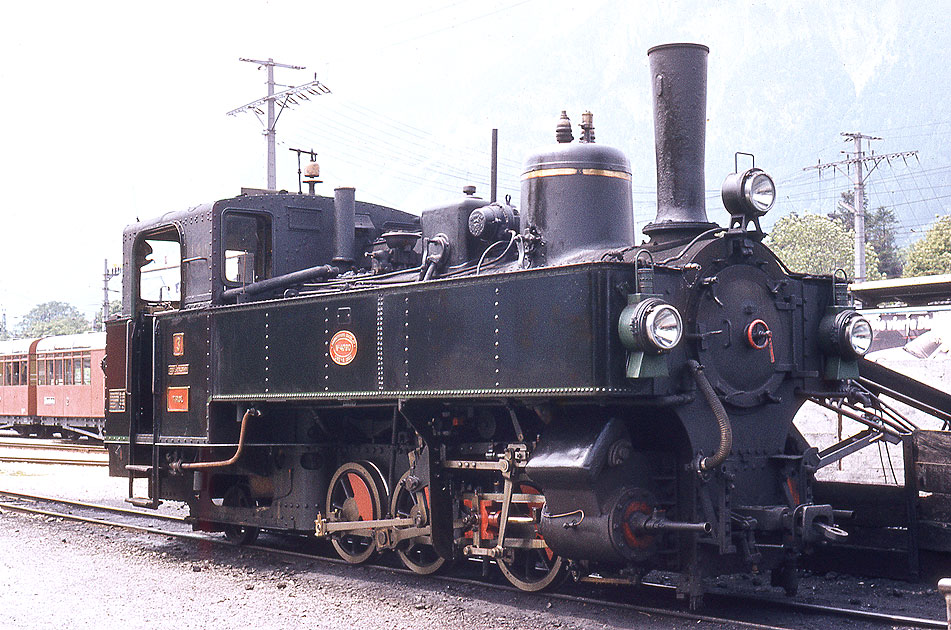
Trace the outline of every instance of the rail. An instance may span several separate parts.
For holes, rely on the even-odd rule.
[[[626,590],[604,590],[604,586],[615,582],[595,578],[583,580],[595,584],[598,595],[580,595],[557,592],[538,595],[529,594],[507,585],[496,584],[464,577],[432,575],[427,577],[438,582],[464,585],[477,588],[474,592],[489,590],[513,593],[527,601],[531,596],[538,600],[570,602],[586,607],[596,606],[653,617],[720,624],[732,627],[765,630],[789,630],[785,627],[730,617],[703,614],[659,606],[649,606],[630,603],[631,593]],[[884,612],[831,606],[767,597],[716,593],[710,595],[713,599],[726,601],[749,614],[751,605],[800,613],[889,624],[893,626],[923,628],[941,630],[948,627],[946,621]],[[233,543],[212,535],[112,520],[62,511],[0,501],[0,510],[45,516],[198,542],[233,547]],[[107,506],[0,490],[0,496],[21,501],[46,502],[72,507],[80,507],[108,514],[118,514],[144,519],[175,521],[187,524],[188,519]],[[247,545],[243,549],[283,558],[340,565],[347,565],[342,559],[257,545]],[[420,578],[408,569],[377,565],[373,568],[382,572]],[[673,594],[677,587],[645,582],[641,587],[661,593]],[[796,627],[822,627],[825,619],[798,619]],[[943,580],[941,593],[951,597],[951,580]],[[616,599],[603,595],[613,593],[617,595]]]

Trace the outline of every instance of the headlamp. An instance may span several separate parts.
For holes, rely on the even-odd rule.
[[[873,332],[869,321],[852,309],[846,309],[834,314],[826,315],[820,323],[819,329],[821,346],[826,353],[838,356],[847,360],[854,360],[863,356],[869,351],[873,337]]]
[[[772,206],[776,197],[776,187],[771,177],[764,170],[753,167],[741,173],[735,173],[728,175],[721,189],[721,199],[726,209],[734,216],[743,216],[751,219],[765,214]]]
[[[864,356],[868,351],[871,345],[873,337],[871,326],[868,320],[861,316],[857,316],[850,319],[846,327],[844,335],[850,346],[853,353],[857,356]]]
[[[627,306],[622,312],[619,320],[618,329],[622,342],[627,349],[657,354],[669,351],[678,345],[683,335],[683,322],[679,311],[673,306],[658,298],[651,297]]]

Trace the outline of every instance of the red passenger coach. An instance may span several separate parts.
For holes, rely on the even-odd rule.
[[[0,380],[0,428],[13,428],[22,433],[46,436],[61,433],[64,437],[82,435],[101,439],[104,405],[102,363],[105,339],[104,333],[85,333],[81,334],[0,342],[0,365],[2,369]]]
[[[38,339],[20,339],[0,342],[0,415],[3,428],[36,415],[35,380],[32,387],[29,383],[29,375],[32,371],[35,375],[35,362],[30,362],[30,357],[34,355]]]

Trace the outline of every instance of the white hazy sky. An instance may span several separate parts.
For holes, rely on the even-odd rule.
[[[8,2],[0,25],[0,106],[5,124],[0,162],[0,270],[0,307],[11,326],[33,305],[50,300],[65,300],[91,316],[101,303],[103,259],[120,263],[121,229],[130,222],[236,194],[242,186],[265,187],[264,139],[254,115],[226,116],[226,112],[264,94],[265,71],[237,60],[241,56],[307,66],[305,71],[276,70],[279,83],[300,84],[316,76],[334,92],[284,113],[278,124],[278,187],[296,190],[296,163],[288,147],[318,150],[327,193],[336,185],[355,185],[358,198],[417,212],[451,197],[466,182],[487,182],[489,129],[500,127],[503,192],[512,192],[516,203],[519,165],[529,148],[550,142],[559,110],[567,107],[577,123],[584,108],[595,109],[598,140],[628,150],[635,172],[635,196],[648,205],[654,179],[646,49],[655,44],[690,40],[710,45],[710,125],[730,115],[730,76],[749,70],[789,64],[790,44],[809,36],[851,53],[830,60],[830,67],[847,75],[857,96],[878,70],[894,61],[894,31],[904,4],[816,2],[772,7],[767,2],[640,2],[516,0],[393,2],[168,1],[160,2]],[[732,151],[749,147],[722,126],[708,131],[708,167],[723,176],[732,167]],[[809,139],[806,155],[812,162],[830,139]],[[777,121],[796,112],[775,111]],[[712,146],[721,159],[710,165]],[[707,189],[720,185],[708,176]],[[641,225],[653,216],[636,216]]]

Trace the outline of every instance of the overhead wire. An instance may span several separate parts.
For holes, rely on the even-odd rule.
[[[501,7],[495,10],[460,21],[399,41],[388,44],[384,47],[393,47],[400,46],[442,33],[467,24],[490,17],[528,3],[533,0],[520,0]],[[470,3],[470,6],[477,6]]]
[[[454,167],[454,163],[473,164],[476,160],[462,155],[467,148],[438,142],[427,132],[403,125],[408,130],[403,132],[393,125],[380,125],[358,116],[350,115],[357,107],[328,107],[327,115],[298,125],[295,142],[299,139],[306,144],[327,146],[330,140],[329,152],[338,160],[359,168],[374,164],[379,170],[396,174],[403,180],[436,190],[459,193],[463,185],[474,183],[485,188],[489,186],[488,168],[473,171],[471,167]],[[498,173],[500,193],[515,194],[519,187],[520,164],[513,160],[500,159]],[[488,152],[468,149],[470,155],[484,155],[488,165]],[[445,180],[456,181],[456,185],[447,184]],[[366,151],[367,146],[374,147],[374,151]],[[379,115],[380,120],[386,120],[385,116]],[[455,158],[445,155],[455,153]]]
[[[385,124],[384,129],[392,129],[399,127],[405,130],[405,135],[428,143],[437,146],[465,152],[486,157],[490,155],[490,151],[468,147],[460,147],[453,145],[449,145],[436,141],[432,132],[420,129],[409,124],[404,121],[396,119],[371,109],[359,103],[345,97],[342,99],[346,104],[348,110],[352,112],[357,111],[364,113],[367,117],[374,118]],[[503,157],[499,158],[500,164],[508,164],[516,169],[521,168],[521,161]]]
[[[446,166],[447,160],[439,159],[433,154],[410,153],[390,142],[383,141],[378,144],[374,141],[359,137],[360,129],[343,122],[342,130],[331,124],[312,124],[298,129],[298,136],[307,142],[322,143],[326,146],[328,138],[334,141],[333,153],[341,152],[355,157],[359,155],[359,164],[373,163],[389,170],[400,170],[410,177],[422,170],[466,183],[476,182],[488,186],[488,167],[485,173],[480,174],[469,169],[465,170]],[[513,188],[518,180],[517,176],[510,170],[506,171],[500,168],[499,178],[503,188]],[[385,148],[387,151],[366,151],[368,145],[375,148]],[[416,177],[420,183],[427,183],[432,180]],[[451,191],[458,191],[460,187],[453,187]]]
[[[299,133],[324,141],[331,139],[345,146],[361,149],[365,153],[367,147],[372,147],[373,151],[368,152],[367,159],[397,158],[396,164],[408,167],[425,165],[429,170],[455,179],[464,180],[472,179],[473,175],[471,168],[452,166],[450,158],[434,159],[440,155],[434,152],[414,152],[408,147],[374,136],[369,137],[357,127],[344,123],[338,125],[322,123],[311,123],[306,130],[302,129]],[[509,171],[500,169],[504,175],[510,175]],[[482,181],[488,182],[487,175]],[[465,163],[471,164],[472,160]]]
[[[375,141],[396,147],[407,154],[425,156],[437,152],[458,154],[467,163],[483,159],[487,160],[491,153],[455,143],[451,144],[439,142],[432,133],[419,130],[404,124],[405,131],[398,130],[393,119],[387,119],[382,115],[377,115],[385,124],[381,125],[377,122],[372,122],[354,111],[361,109],[371,111],[342,99],[346,106],[328,108],[326,116],[310,124],[314,125],[331,124],[348,129],[360,136],[365,135],[373,137]],[[499,159],[500,167],[509,167],[513,170],[520,170],[521,162],[503,157]]]
[[[487,177],[468,167],[458,167],[453,164],[473,164],[473,155],[485,157],[488,151],[440,142],[429,132],[374,110],[359,102],[338,95],[342,107],[330,108],[326,116],[311,124],[301,133],[312,139],[329,137],[347,148],[348,158],[340,160],[354,167],[364,166],[370,162],[412,183],[447,192],[457,192],[458,188],[445,181],[488,186]],[[819,176],[814,180],[809,172],[794,172],[777,180],[782,186],[782,200],[800,210],[809,206],[836,202],[841,194],[833,184],[834,178],[826,178],[828,185]],[[926,196],[922,183],[912,171],[904,181],[897,175],[882,181],[895,182],[904,201],[890,204],[896,207],[908,207],[913,215],[912,222],[900,215],[901,226],[922,224],[918,204],[939,201],[948,197],[939,193],[943,186],[937,185],[928,176],[923,179],[931,194]],[[498,6],[493,9],[405,39],[382,45],[381,49],[401,45],[439,34],[526,4],[531,0],[522,0]],[[518,188],[521,163],[503,156],[499,158],[500,188],[514,193]],[[645,186],[633,191],[635,220],[641,214],[651,215],[654,203],[646,198],[657,194],[652,187]],[[909,125],[883,130],[892,132],[927,128],[940,129],[951,121],[936,121],[919,125]],[[447,7],[440,7],[403,21],[418,21],[432,14],[441,13],[465,3],[458,2]],[[385,152],[373,151],[375,159],[369,160],[364,152],[368,144]],[[719,190],[707,190],[704,198],[714,202],[719,196]],[[947,172],[949,166],[930,169],[935,173]],[[840,145],[836,141],[820,152],[824,152]],[[910,189],[917,193],[917,201],[910,197]],[[904,187],[901,182],[910,182],[914,188]],[[890,189],[884,192],[893,198],[895,193]],[[361,153],[359,157],[354,153],[359,146]],[[341,129],[350,131],[353,135],[342,133]]]
[[[895,212],[898,225],[896,235],[906,235],[915,231],[915,227],[932,223],[923,219],[920,213],[922,207],[935,203],[950,196],[942,193],[950,186],[935,183],[932,177],[950,172],[951,166],[942,166],[925,169],[919,164],[907,164],[907,170],[898,171],[895,164],[888,160],[889,169],[866,181],[866,190],[870,198],[888,196],[888,203],[874,203],[870,205],[882,205],[889,208],[907,208],[907,212]],[[800,212],[804,206],[823,207],[837,203],[845,190],[850,190],[852,186],[840,188],[834,185],[834,177],[818,177],[814,179],[805,171],[806,176],[794,175],[784,182],[779,180],[778,188],[782,191],[781,198]],[[896,195],[902,195],[898,201]],[[810,181],[816,182],[814,187]]]
[[[460,183],[475,183],[488,188],[488,175],[472,169],[471,164],[488,164],[488,150],[470,148],[458,143],[442,143],[431,133],[371,109],[340,94],[336,94],[321,117],[308,119],[309,123],[298,124],[299,132],[289,137],[312,142],[312,146],[326,147],[328,137],[335,142],[330,151],[340,162],[359,168],[371,163],[388,173],[395,173],[400,179],[434,190],[457,193],[461,190]],[[496,5],[487,11],[442,20],[445,25],[399,41],[384,43],[372,50],[368,54],[422,39],[514,9],[533,0],[520,0]],[[521,171],[521,161],[498,156],[498,179],[500,195],[513,194],[518,190]],[[463,5],[473,7],[471,3],[457,2],[451,5],[436,8],[403,20],[399,23],[418,22],[433,14],[442,13]],[[367,145],[384,151],[366,151]],[[456,181],[456,185],[446,183],[446,179]],[[361,154],[359,158],[353,153],[358,148]],[[342,133],[341,129],[350,130],[351,134]],[[455,164],[468,165],[459,168]]]

